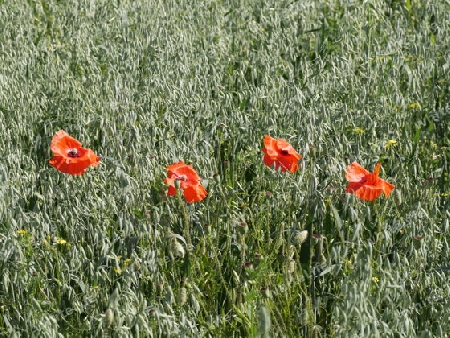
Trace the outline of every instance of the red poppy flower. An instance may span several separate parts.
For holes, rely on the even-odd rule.
[[[357,162],[353,162],[346,170],[346,179],[350,182],[347,186],[346,193],[351,193],[362,200],[369,201],[375,200],[378,197],[383,193],[387,198],[395,187],[395,186],[378,177],[381,165],[382,164],[378,162],[373,173],[369,172],[359,164]]]
[[[176,194],[175,181],[179,181],[180,187],[183,191],[184,197],[186,201],[190,203],[194,202],[198,202],[202,200],[207,196],[207,192],[201,183],[201,179],[191,165],[188,165],[181,161],[180,162],[167,166],[168,173],[168,177],[164,179],[164,182],[169,185],[167,196],[172,196]]]
[[[298,162],[302,157],[288,142],[282,139],[277,140],[267,135],[264,138],[264,144],[265,148],[262,149],[264,156],[263,160],[266,165],[271,167],[275,164],[275,169],[281,168],[281,172],[289,171],[292,173],[298,170],[299,167]]]
[[[68,135],[64,130],[59,130],[54,136],[51,142],[51,147],[54,157],[48,162],[54,167],[61,172],[76,175],[80,175],[84,173],[89,166],[97,166],[100,160],[100,158],[90,149],[81,147],[82,144],[77,140]]]

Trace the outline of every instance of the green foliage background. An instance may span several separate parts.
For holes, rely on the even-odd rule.
[[[0,0],[0,277],[0,335],[13,337],[98,336],[204,336],[219,337],[380,336],[385,337],[446,336],[450,333],[449,234],[450,75],[450,2],[429,0],[229,1],[74,0],[68,1]],[[99,167],[78,178],[60,173],[49,165],[51,137],[61,128],[103,157]],[[397,186],[392,195],[368,204],[345,193],[345,169],[354,159],[370,170],[381,160],[383,178]],[[179,160],[191,163],[203,179],[210,196],[202,202],[189,206],[180,198],[166,198],[165,166]],[[303,156],[301,169],[294,174],[276,172],[263,165],[261,147],[265,134],[288,140]],[[303,244],[298,238],[303,229],[311,235]]]

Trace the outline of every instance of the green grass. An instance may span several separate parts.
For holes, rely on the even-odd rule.
[[[450,82],[449,78],[450,24],[448,1],[413,0],[367,1],[191,1],[105,1],[22,1],[0,1],[0,215],[0,335],[14,337],[97,336],[212,337],[413,337],[450,336],[449,232],[450,204]],[[61,128],[103,157],[101,165],[78,178],[60,173],[49,165],[51,137]],[[381,160],[381,177],[397,186],[391,196],[367,203],[345,193],[345,169],[354,159],[370,170]],[[189,206],[179,198],[166,198],[166,166],[179,160],[192,164],[204,181],[209,194],[206,200]],[[262,140],[265,134],[288,140],[303,156],[301,169],[294,174],[276,172],[262,164]],[[313,235],[300,245],[297,234],[304,229]],[[396,140],[398,144],[386,148],[387,140]]]

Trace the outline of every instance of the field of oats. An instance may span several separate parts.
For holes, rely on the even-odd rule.
[[[450,2],[427,0],[230,1],[86,0],[0,0],[0,335],[12,337],[392,337],[441,337],[450,335],[450,58]],[[99,165],[78,176],[62,173],[50,165],[52,137],[62,129],[101,157]],[[392,193],[367,202],[346,191],[346,169],[354,160],[372,172],[378,162],[382,163],[379,177],[396,186]],[[167,196],[167,166],[182,160],[196,170],[208,195],[201,201],[187,204],[180,189],[175,196]],[[263,164],[263,136],[286,139],[301,156],[299,171],[283,172]]]

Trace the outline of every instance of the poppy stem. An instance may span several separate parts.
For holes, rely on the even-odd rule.
[[[216,263],[217,267],[218,275],[219,279],[227,298],[228,304],[232,309],[233,305],[233,294],[229,291],[230,286],[226,281],[223,275],[222,263],[221,262],[217,254],[215,254],[211,253]],[[210,247],[214,247],[215,245],[212,240],[212,236],[208,236],[208,240],[209,244]]]
[[[184,227],[183,232],[185,240],[186,238],[187,248],[189,252],[192,247],[192,243],[190,233],[190,224],[189,215],[186,204],[183,200],[182,195],[181,189],[177,189],[177,197],[179,205],[180,205],[183,217],[183,223]]]
[[[380,204],[378,203],[377,202],[374,206],[375,211],[376,225],[376,232],[375,236],[376,242],[376,247],[380,247],[381,245],[382,238],[381,234],[382,232],[383,214],[381,210],[380,212]]]

